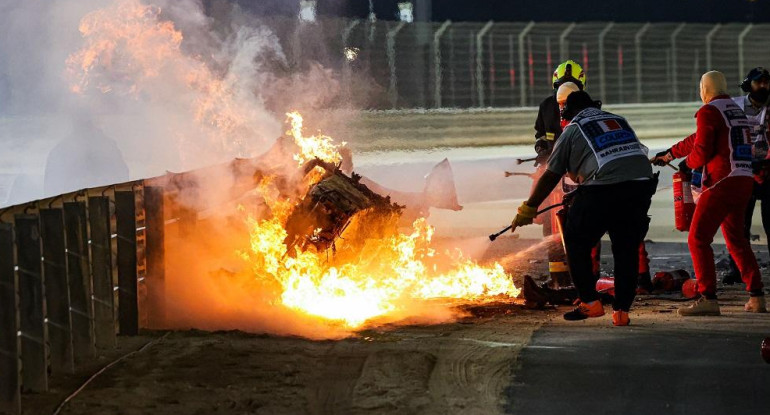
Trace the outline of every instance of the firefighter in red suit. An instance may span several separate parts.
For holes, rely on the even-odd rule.
[[[747,312],[767,312],[760,272],[756,259],[744,232],[745,209],[752,194],[754,183],[752,175],[751,131],[750,124],[744,112],[728,95],[726,79],[720,71],[710,71],[701,76],[700,95],[704,105],[696,112],[697,132],[678,143],[668,150],[657,154],[651,162],[660,165],[681,157],[687,157],[679,166],[684,171],[694,171],[693,188],[701,184],[695,211],[689,231],[688,243],[701,297],[691,304],[678,310],[678,314],[684,316],[720,315],[720,309],[716,295],[716,276],[713,250],[710,246],[717,231],[721,227],[728,249],[737,264],[751,297],[744,307]]]

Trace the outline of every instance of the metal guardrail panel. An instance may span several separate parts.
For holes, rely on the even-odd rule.
[[[24,214],[15,216],[15,223],[19,287],[19,306],[21,339],[22,381],[23,391],[44,392],[48,390],[48,366],[47,335],[44,321],[45,317],[45,304],[41,255],[41,248],[39,219],[37,215]]]
[[[115,191],[115,198],[117,225],[118,251],[117,259],[119,292],[118,301],[118,306],[119,333],[125,335],[138,335],[138,307],[137,284],[137,234],[135,195],[133,191]]]
[[[147,266],[146,280],[149,304],[149,323],[151,328],[161,328],[165,326],[166,317],[165,300],[165,224],[164,189],[160,187],[148,186],[144,190],[144,201],[145,205],[147,233],[146,248],[147,254],[146,258]]]
[[[67,265],[69,285],[70,309],[72,324],[72,338],[76,363],[82,363],[92,358],[95,354],[95,345],[93,333],[93,317],[91,305],[91,298],[92,294],[86,211],[85,202],[66,202],[64,206],[64,217],[67,246]]]
[[[88,198],[88,213],[89,217],[91,264],[93,283],[93,307],[95,343],[97,348],[110,348],[116,346],[116,339],[114,305],[111,242],[110,198],[103,196]]]
[[[17,292],[18,288],[18,283],[14,267],[15,263],[13,225],[5,223],[0,223],[0,413],[17,414],[21,413],[20,400],[20,363],[19,354],[20,350],[19,339],[17,335],[19,322]]]
[[[40,219],[42,232],[46,302],[46,317],[50,348],[51,370],[53,374],[74,372],[74,363],[72,329],[70,314],[70,302],[67,266],[67,250],[65,244],[64,217],[62,209],[40,209]]]

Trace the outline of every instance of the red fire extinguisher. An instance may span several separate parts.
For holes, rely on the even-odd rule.
[[[695,203],[693,197],[691,186],[690,177],[684,173],[680,172],[673,173],[673,191],[674,199],[675,225],[676,229],[683,232],[689,230],[692,219],[695,209]]]

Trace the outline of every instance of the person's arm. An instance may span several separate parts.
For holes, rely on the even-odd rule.
[[[715,153],[716,136],[718,127],[722,121],[720,112],[715,108],[706,105],[698,114],[697,121],[697,128],[691,151],[687,156],[687,166],[692,169],[696,169],[705,165],[708,161],[712,159]]]
[[[528,205],[538,207],[548,196],[556,186],[561,178],[567,171],[572,143],[575,134],[581,134],[576,126],[572,125],[567,127],[562,136],[558,139],[548,160],[547,168],[536,184],[527,202]]]
[[[533,190],[528,199],[517,209],[517,214],[512,223],[512,230],[514,230],[519,226],[523,226],[531,224],[537,214],[537,210],[540,205],[548,196],[557,184],[565,172],[568,159],[569,141],[569,127],[565,133],[557,142],[553,152],[548,160],[548,165],[543,174],[538,180]]]
[[[528,200],[524,201],[518,209],[517,213],[512,222],[511,227],[511,232],[515,231],[517,227],[529,225],[533,223],[534,219],[537,215],[538,207],[552,191],[559,181],[561,176],[549,170],[545,170],[543,174],[536,184]]]
[[[550,194],[559,182],[562,176],[547,169],[546,169],[536,184],[529,198],[525,203],[532,207],[538,207]]]
[[[569,129],[578,127],[569,127],[557,142],[551,155],[548,160],[548,165],[543,174],[538,180],[532,192],[529,197],[518,209],[517,214],[512,223],[512,230],[514,230],[519,226],[524,226],[533,223],[534,217],[537,216],[537,210],[540,205],[552,191],[566,171],[569,153],[569,148],[571,144],[570,134],[575,132]]]
[[[672,146],[669,150],[674,159],[678,158],[685,157],[689,154],[692,149],[695,140],[696,134],[694,133]]]
[[[675,159],[687,156],[692,149],[696,135],[695,132],[671,147],[670,148],[658,153],[650,160],[652,164],[659,166],[663,166],[670,163]]]

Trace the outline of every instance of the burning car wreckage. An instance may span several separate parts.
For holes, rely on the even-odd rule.
[[[367,178],[357,174],[352,169],[352,154],[346,147],[339,152],[341,159],[337,164],[318,158],[312,158],[294,170],[282,162],[277,165],[270,163],[259,163],[265,167],[255,169],[252,182],[256,184],[268,177],[279,180],[280,197],[296,201],[286,221],[285,228],[288,234],[284,242],[290,254],[295,246],[301,250],[312,249],[317,252],[336,251],[336,242],[347,237],[345,231],[355,219],[367,224],[366,236],[370,238],[380,237],[395,230],[398,225],[410,225],[415,219],[428,217],[430,207],[461,211],[462,207],[458,204],[451,166],[447,158],[437,164],[426,178],[424,192],[405,192],[388,189]],[[291,140],[284,136],[278,139],[274,147],[258,160],[287,161],[287,155],[295,150]],[[304,195],[297,192],[306,189]]]
[[[521,294],[513,280],[498,263],[482,265],[463,257],[461,250],[438,252],[431,243],[433,231],[426,221],[430,208],[459,210],[451,165],[446,159],[436,165],[426,177],[423,192],[404,192],[390,189],[353,172],[352,156],[345,146],[329,145],[326,149],[316,136],[304,143],[300,131],[288,131],[265,153],[255,158],[237,159],[225,165],[181,174],[167,175],[165,186],[168,195],[182,206],[185,200],[197,201],[193,214],[199,219],[219,217],[237,204],[240,208],[224,215],[231,219],[248,213],[249,219],[236,222],[247,225],[251,247],[238,254],[249,262],[254,277],[279,289],[279,303],[289,308],[330,321],[342,321],[347,328],[362,327],[367,320],[382,322],[411,316],[403,305],[405,300],[424,300],[433,305],[443,304],[451,308],[482,302],[511,300]],[[225,194],[216,201],[200,196],[215,191]]]

